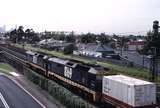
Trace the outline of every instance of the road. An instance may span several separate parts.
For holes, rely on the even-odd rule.
[[[0,100],[0,108],[5,108],[4,103],[3,104],[2,100]]]
[[[6,76],[0,75],[0,92],[3,96],[5,100],[9,107],[10,108],[43,108],[38,102],[34,100],[31,96],[18,86],[18,85],[8,78]],[[1,105],[2,103],[2,98],[0,104]],[[2,107],[4,105],[3,103]],[[3,108],[5,108],[4,106]]]

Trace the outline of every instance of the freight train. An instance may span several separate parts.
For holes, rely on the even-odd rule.
[[[124,108],[138,108],[144,106],[142,107],[152,108],[156,103],[156,97],[155,93],[157,92],[151,89],[155,89],[155,84],[151,83],[143,83],[141,88],[140,86],[138,90],[137,89],[133,87],[137,87],[136,82],[134,86],[134,83],[135,79],[129,77],[125,78],[131,80],[126,80],[126,82],[132,82],[133,88],[129,89],[131,86],[126,84],[123,78],[120,81],[116,83],[116,79],[110,79],[107,83],[106,78],[107,77],[102,75],[105,73],[106,74],[107,72],[108,76],[115,76],[110,73],[110,69],[97,65],[94,65],[88,64],[70,59],[64,59],[49,55],[45,54],[45,53],[29,51],[9,45],[5,45],[5,47],[0,47],[2,51],[4,51],[14,57],[28,67],[45,76],[56,81],[70,87],[70,88],[74,89],[78,93],[88,97],[89,100],[98,103],[103,101],[104,102],[108,102],[116,106],[118,106]],[[152,99],[149,99],[150,103],[138,101],[136,100],[141,99],[141,97],[145,97],[145,95],[141,95],[134,98],[135,94],[136,95],[134,91],[141,91],[145,85],[146,89],[150,90],[150,94],[152,95]],[[128,93],[129,91],[124,92],[122,93],[126,96],[125,102],[122,98],[118,98],[117,99],[117,95],[121,97],[119,92],[121,92],[119,90],[123,91],[126,90],[131,90],[130,93],[132,97],[129,97]],[[152,86],[152,88],[148,88],[147,84]],[[136,104],[134,103],[135,101],[133,100],[135,100],[140,103]],[[125,85],[126,86],[121,87],[121,85]],[[127,99],[131,99],[130,100],[129,103]],[[124,81],[124,84],[119,82],[121,82]],[[150,97],[149,94],[147,96]],[[126,89],[124,88],[127,87]]]
[[[66,83],[67,84],[71,85],[86,93],[91,101],[97,102],[100,101],[101,97],[102,83],[102,78],[101,74],[110,70],[97,65],[92,65],[81,62],[77,62],[73,60],[64,59],[55,57],[49,57],[45,54],[30,51],[26,51],[27,57],[26,55],[26,59],[31,68],[33,64],[34,65],[37,65],[45,69],[46,73],[49,77],[54,77],[52,78],[57,79]]]

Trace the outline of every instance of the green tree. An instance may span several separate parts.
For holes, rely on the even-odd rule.
[[[152,48],[156,48],[156,52],[159,56],[160,54],[160,33],[158,33],[158,36],[156,36],[152,33],[154,32],[149,31],[147,34],[146,40],[143,51],[145,54],[149,54],[147,53],[151,50],[155,50]]]
[[[64,54],[72,54],[73,53],[73,49],[74,50],[77,48],[73,45],[75,44],[70,44],[64,48]]]
[[[22,42],[25,43],[23,42],[31,43],[35,43],[39,41],[40,41],[40,39],[37,34],[38,33],[35,33],[33,29],[26,29],[25,32],[23,26],[19,26],[19,28],[17,29],[12,30],[9,34],[8,32],[9,36],[9,40],[14,43],[18,43]]]
[[[29,43],[33,44],[40,41],[40,37],[39,39],[37,32],[36,34],[33,29],[26,29],[25,32],[25,40],[28,44]]]
[[[16,29],[12,30],[9,34],[9,40],[14,43],[16,43],[18,37],[17,36],[17,30]]]
[[[23,31],[24,27],[23,26],[19,26],[19,28],[17,30],[17,42],[19,42],[24,41],[22,40],[25,35],[24,30]]]
[[[105,33],[101,33],[101,34],[97,36],[98,40],[99,41],[103,44],[108,44],[111,40],[110,41],[109,36],[105,35]]]
[[[81,35],[81,42],[84,43],[92,43],[96,42],[96,35],[91,33],[89,33]]]
[[[120,48],[125,48],[126,47],[126,43],[129,42],[129,38],[122,36],[124,37],[119,37],[118,41]]]
[[[65,40],[68,42],[74,43],[76,39],[73,31],[67,36],[66,36]]]
[[[25,41],[28,42],[29,42],[29,40],[31,36],[31,29],[26,29],[25,32]]]

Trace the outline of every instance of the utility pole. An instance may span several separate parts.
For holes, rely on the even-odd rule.
[[[122,37],[120,42],[121,52],[121,57],[123,53],[122,41]]]
[[[150,66],[151,64],[150,68],[151,74],[152,75],[151,80],[154,81],[156,80],[158,74],[157,70],[158,66],[157,68],[158,64],[158,60],[157,62],[158,57],[157,52],[158,52],[158,48],[157,47],[153,47],[151,48],[152,56],[151,61]],[[159,21],[154,21],[153,24],[153,38],[154,38],[158,37],[159,29]]]
[[[143,69],[145,67],[144,64],[145,60],[144,59],[144,54],[143,52],[142,61]]]
[[[151,78],[152,81],[155,81],[157,76],[157,56],[156,55],[157,51],[156,53],[157,48],[156,47],[152,47],[152,51],[151,64],[150,63],[151,67],[150,68],[152,77]]]
[[[124,42],[124,37],[121,37],[120,41],[121,53],[121,57],[123,54]]]

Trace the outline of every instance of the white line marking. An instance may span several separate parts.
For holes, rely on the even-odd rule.
[[[8,76],[4,74],[2,75],[8,78],[21,88],[23,91],[24,89],[24,93],[25,92],[33,98],[42,108],[46,108],[46,106],[44,105],[37,99],[30,93],[22,86],[16,81],[8,77]],[[7,108],[9,108],[8,106]]]
[[[21,76],[15,72],[10,72],[10,74],[16,77],[17,77]]]
[[[9,108],[9,106],[1,93],[0,94],[0,100],[1,98],[3,105],[6,107],[4,108]]]
[[[39,104],[42,108],[46,108],[46,106],[45,106],[37,99],[30,93],[23,87],[17,82],[11,79],[15,84],[16,84],[29,95]]]

